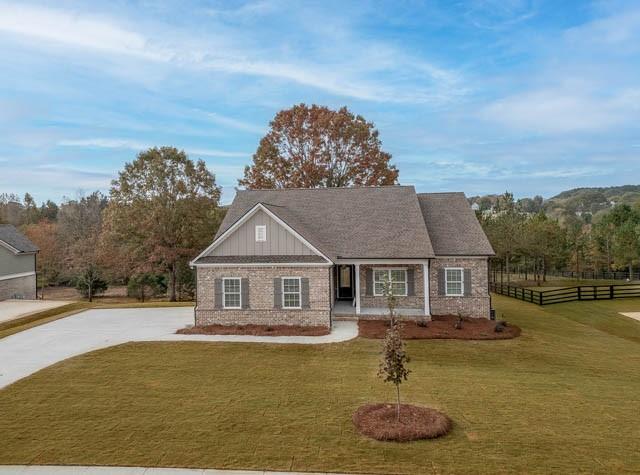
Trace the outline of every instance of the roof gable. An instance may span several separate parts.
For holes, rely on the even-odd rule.
[[[273,210],[261,203],[257,203],[232,223],[220,229],[211,245],[191,262],[195,264],[226,260],[224,259],[212,259],[216,257],[232,257],[236,258],[250,256],[287,256],[291,258],[311,256],[318,257],[321,262],[330,262],[329,258],[308,241],[285,221]],[[266,226],[266,242],[255,242],[255,229],[257,225]]]
[[[221,237],[242,216],[259,203],[278,216],[316,248],[332,260],[363,258],[381,259],[406,258],[424,258],[433,257],[433,251],[415,191],[412,186],[391,186],[387,187],[364,187],[342,188],[264,190],[244,190],[238,192],[224,219],[216,238]]]

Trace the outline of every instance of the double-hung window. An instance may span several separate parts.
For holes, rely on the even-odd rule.
[[[225,309],[241,309],[241,278],[223,278],[223,301]]]
[[[462,296],[464,293],[464,273],[462,268],[445,268],[445,294],[448,296]]]
[[[284,277],[282,280],[282,308],[288,308],[297,309],[301,308],[301,278],[297,277]]]
[[[385,285],[389,282],[391,293],[395,296],[407,296],[407,273],[406,269],[374,269],[374,296],[385,296]]]

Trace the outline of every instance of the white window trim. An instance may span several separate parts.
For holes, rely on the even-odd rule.
[[[391,268],[385,267],[373,267],[373,295],[377,297],[385,297],[384,293],[376,293],[375,287],[376,289],[375,271],[388,271],[389,279],[391,278],[391,271],[396,270],[404,271],[405,279],[404,278],[405,290],[405,294],[394,294],[395,297],[404,297],[408,296],[408,273],[406,267],[395,267]]]
[[[281,278],[281,295],[282,309],[302,309],[302,286],[301,277],[291,276],[285,276]],[[298,291],[297,293],[299,297],[300,306],[285,306],[285,298],[284,283],[286,279],[293,279],[298,280]],[[287,294],[296,294],[296,292],[287,292]]]
[[[445,277],[444,281],[445,287],[445,296],[459,297],[464,296],[464,268],[458,267],[444,267]],[[461,289],[460,293],[449,293],[448,288],[448,282],[447,271],[451,270],[460,270],[461,280],[460,278]]]
[[[256,225],[255,228],[255,241],[258,242],[266,242],[267,240],[266,225]],[[262,239],[260,239],[260,233],[262,233]]]
[[[242,279],[239,277],[224,277],[222,285],[222,303],[224,309],[242,309]],[[239,283],[239,292],[238,290],[239,298],[239,306],[226,306],[226,295],[227,293],[225,289],[225,282],[230,280],[237,280]],[[228,294],[236,294],[236,292],[231,292]]]

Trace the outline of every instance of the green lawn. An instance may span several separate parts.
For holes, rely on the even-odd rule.
[[[407,402],[432,406],[445,412],[455,421],[452,433],[442,439],[404,444],[375,442],[355,434],[350,418],[353,411],[364,402],[392,400],[393,390],[376,378],[380,342],[360,339],[340,344],[317,346],[289,346],[184,342],[134,343],[90,353],[55,365],[0,391],[0,463],[129,465],[384,473],[515,473],[638,472],[640,466],[640,323],[616,315],[616,311],[640,311],[640,299],[562,304],[540,307],[504,297],[493,298],[499,314],[523,328],[521,338],[503,341],[409,341],[412,373],[402,392]]]

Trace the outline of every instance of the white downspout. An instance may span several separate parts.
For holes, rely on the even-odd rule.
[[[424,312],[426,316],[430,316],[430,281],[429,270],[430,268],[428,260],[426,264],[423,263],[423,270],[424,292]]]

